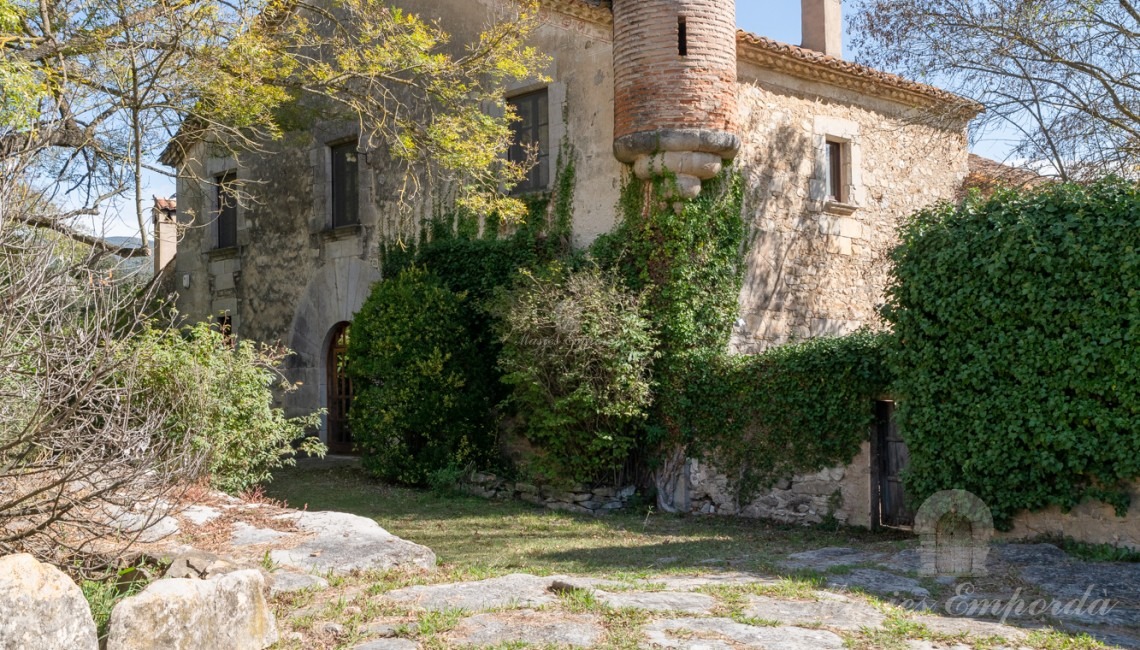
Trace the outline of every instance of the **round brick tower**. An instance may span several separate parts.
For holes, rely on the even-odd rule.
[[[636,176],[647,180],[668,171],[676,176],[680,196],[691,199],[700,193],[701,182],[718,174],[724,160],[732,160],[741,145],[736,126],[737,49],[734,0],[613,0],[615,89],[615,156],[621,161],[633,165]]]

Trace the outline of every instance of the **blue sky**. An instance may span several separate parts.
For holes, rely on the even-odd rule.
[[[737,5],[737,22],[740,27],[756,34],[769,37],[786,43],[797,44],[801,42],[800,2],[796,0],[738,0]]]

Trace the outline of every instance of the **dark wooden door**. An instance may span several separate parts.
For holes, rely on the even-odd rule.
[[[886,526],[900,527],[913,525],[914,514],[908,507],[902,477],[909,461],[909,452],[896,424],[894,403],[889,401],[877,401],[876,406],[876,423],[875,458],[877,462],[876,475],[878,522]]]
[[[353,395],[352,382],[347,372],[347,352],[351,327],[347,322],[338,324],[334,329],[329,346],[327,361],[327,402],[328,406],[327,421],[328,431],[327,446],[331,453],[352,453],[352,438],[348,421],[348,414]]]

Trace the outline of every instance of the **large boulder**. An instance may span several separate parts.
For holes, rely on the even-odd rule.
[[[358,570],[404,568],[435,569],[436,555],[428,548],[402,539],[386,531],[373,520],[347,513],[298,511],[279,516],[278,519],[292,522],[299,531],[308,533],[312,536],[293,548],[273,550],[270,554],[272,560],[280,564],[301,569],[306,572],[345,574]]]
[[[39,562],[27,553],[0,557],[0,650],[94,650],[98,648],[97,630],[88,604],[80,588],[66,575],[54,567]]]
[[[107,650],[195,650],[213,648],[232,650],[263,650],[278,640],[275,618],[265,599],[266,582],[262,574],[255,570],[242,570],[205,580],[185,579],[165,579],[154,582],[138,595],[124,599],[112,610]]]

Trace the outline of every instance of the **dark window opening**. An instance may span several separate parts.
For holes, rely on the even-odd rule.
[[[532,151],[536,156],[534,163],[523,180],[514,187],[513,194],[544,190],[548,187],[550,174],[549,110],[547,89],[507,99],[519,119],[512,124],[513,136],[512,145],[508,152],[508,160],[512,162],[525,163],[531,160]]]
[[[828,167],[828,191],[830,199],[842,203],[845,199],[845,167],[843,158],[844,152],[844,143],[828,141],[827,145]]]
[[[359,223],[359,184],[357,143],[354,141],[331,146],[331,226],[335,228]]]
[[[221,333],[226,344],[232,346],[234,343],[234,336],[232,324],[232,316],[228,313],[218,316],[216,323],[219,333]]]
[[[687,32],[687,23],[685,17],[679,17],[678,22],[678,47],[679,55],[683,57],[688,55]]]
[[[216,198],[218,213],[216,222],[217,232],[216,248],[221,249],[237,247],[237,202],[234,184],[236,180],[236,174],[229,173],[216,178]]]

